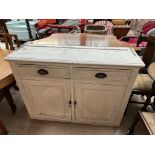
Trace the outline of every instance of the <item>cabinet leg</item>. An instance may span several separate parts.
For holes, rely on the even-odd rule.
[[[0,121],[0,128],[4,135],[5,133],[5,135],[8,134],[8,132],[1,120]]]

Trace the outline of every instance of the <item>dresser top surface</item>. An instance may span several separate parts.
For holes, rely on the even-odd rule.
[[[141,67],[145,65],[133,49],[129,48],[111,47],[82,47],[76,46],[72,47],[68,46],[55,47],[53,46],[39,46],[25,45],[17,51],[14,52],[8,56],[7,56],[6,60],[12,61],[10,60],[24,61],[45,62],[63,63],[76,64],[84,64],[105,65],[111,65],[130,66],[134,66]]]

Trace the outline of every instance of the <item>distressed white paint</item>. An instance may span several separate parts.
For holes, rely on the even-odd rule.
[[[140,67],[144,66],[144,64],[134,50],[127,48],[112,48],[90,47],[92,48],[84,47],[67,47],[39,46],[35,45],[35,46],[26,45],[19,50],[12,53],[6,58],[10,63],[16,80],[31,118],[34,119],[48,120],[65,121],[80,123],[98,124],[102,125],[119,126],[123,117],[123,115],[137,75]],[[42,75],[38,74],[38,69],[44,69],[48,71],[48,75]],[[106,78],[100,79],[95,76],[98,73],[104,73],[108,76]],[[76,107],[75,103],[76,100]]]
[[[129,48],[119,48],[111,47],[107,48],[95,47],[87,48],[89,47],[62,47],[42,46],[31,46],[25,45],[25,46],[9,55],[6,59],[9,60],[19,60],[26,61],[47,62],[63,63],[80,64],[85,64],[106,65],[110,65],[131,66],[137,66],[141,67],[145,65],[144,64],[134,50]]]

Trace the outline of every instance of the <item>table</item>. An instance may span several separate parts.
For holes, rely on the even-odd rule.
[[[16,107],[14,103],[14,101],[10,93],[10,88],[15,82],[15,80],[10,66],[8,62],[3,59],[7,56],[7,55],[11,53],[11,51],[9,50],[0,49],[0,101],[5,97],[9,105],[13,112],[13,114],[16,110]],[[0,121],[0,128],[4,134],[7,134],[8,132],[1,120]]]
[[[15,80],[10,66],[8,62],[3,59],[7,56],[7,55],[11,53],[11,51],[9,50],[4,50],[0,49],[0,101],[5,97],[7,100],[9,105],[13,112],[14,114],[16,110],[16,107],[14,103],[14,101],[10,93],[10,88],[15,82]]]
[[[126,42],[118,40],[115,36],[109,35],[99,35],[93,34],[79,33],[73,34],[67,33],[57,33],[53,34],[49,37],[42,39],[31,42],[29,42],[30,44],[37,45],[45,45],[62,46],[83,46],[94,47],[92,46],[99,47],[127,47],[135,49],[136,51],[140,51],[140,48],[138,47],[134,44],[133,45],[129,44]]]
[[[7,56],[7,55],[11,53],[11,51],[9,50],[0,49],[0,89],[2,89],[12,82],[14,81],[14,79],[12,71],[10,66],[8,62],[3,59]]]

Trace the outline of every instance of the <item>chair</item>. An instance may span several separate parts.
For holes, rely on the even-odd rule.
[[[146,70],[149,65],[153,59],[153,58],[155,51],[155,35],[150,35],[152,36],[140,36],[137,41],[137,46],[142,42],[144,41],[147,42],[146,49],[145,47],[144,53],[141,57],[144,63],[145,63],[145,67],[139,71],[141,72],[139,73],[144,73],[142,72],[146,73]]]
[[[7,19],[0,19],[0,33],[8,33],[8,31],[7,27],[5,23],[8,21],[11,21]]]
[[[154,28],[150,30],[149,30],[147,34],[150,35],[155,35],[155,28]]]
[[[155,36],[143,36],[145,37],[140,36],[138,40],[138,41],[137,45],[138,44],[142,41],[147,41],[147,47],[145,49],[143,56],[141,57],[144,63],[145,63],[145,67],[140,69],[139,73],[135,81],[134,85],[130,98],[134,95],[132,94],[139,95],[143,95],[141,96],[147,95],[149,94],[152,88],[152,82],[153,82],[152,80],[147,73],[147,69],[151,62],[153,57],[153,55],[155,52]],[[138,103],[140,102],[135,102]]]
[[[140,111],[140,113],[139,111],[140,117],[147,130],[149,134],[154,135],[155,135],[155,113],[153,112],[144,112]]]
[[[135,95],[147,96],[150,92],[152,88],[152,82],[153,82],[152,80],[147,73],[147,69],[153,58],[153,56],[155,52],[155,36],[140,36],[138,39],[137,45],[141,43],[141,42],[145,40],[146,42],[147,40],[147,47],[145,48],[143,56],[141,56],[142,59],[145,64],[145,67],[141,68],[137,77],[134,84],[132,92],[129,99],[130,104],[132,102],[131,99],[132,96]],[[135,102],[134,103],[143,104],[145,103],[141,102],[133,101]],[[152,106],[155,107],[155,100],[154,103],[153,102]],[[125,113],[127,112],[128,106],[127,107]]]
[[[15,48],[14,49],[14,45],[13,41],[15,41],[17,45],[18,49],[20,47],[20,43],[18,39],[17,35],[5,33],[0,33],[0,38],[4,38],[3,39],[5,43],[6,49],[14,50]]]
[[[153,63],[148,67],[147,71],[148,69],[148,74],[145,78],[145,81],[142,81],[145,83],[141,84],[143,83],[140,84],[143,85],[143,88],[148,87],[145,90],[144,92],[144,88],[143,90],[142,88],[143,94],[145,94],[147,98],[143,106],[141,107],[140,112],[146,111],[148,110],[147,108],[151,101],[152,96],[155,96],[155,63]],[[128,130],[127,134],[130,135],[134,133],[134,129],[138,122],[140,118],[139,112],[137,112],[136,116],[133,122]]]
[[[149,21],[143,25],[142,29],[139,31],[140,35],[147,35],[145,36],[154,35],[155,33],[155,31],[153,30],[155,27],[155,21],[153,20],[151,20]],[[124,37],[120,38],[120,40],[127,42],[130,44],[134,44],[133,43],[135,44],[137,42],[138,38],[137,36],[122,36]],[[140,46],[145,47],[146,45],[144,41],[142,45],[141,43]]]

